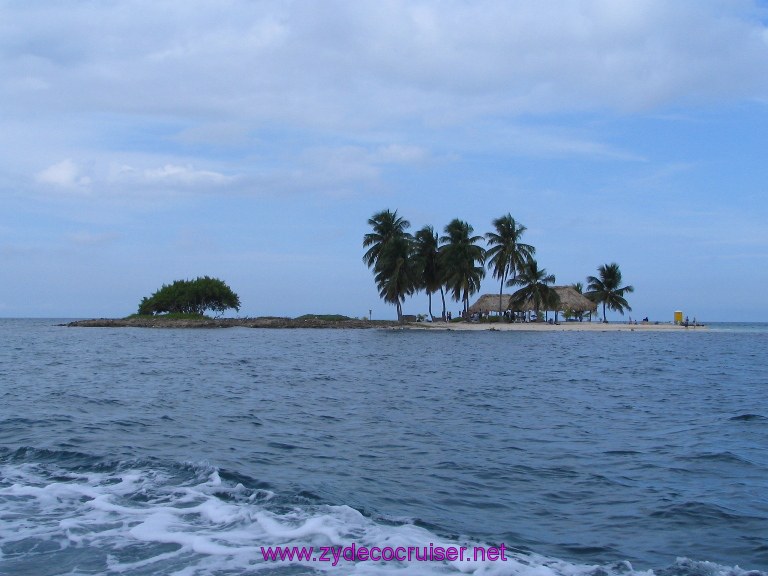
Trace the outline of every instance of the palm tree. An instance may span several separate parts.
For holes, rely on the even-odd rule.
[[[603,321],[607,323],[606,312],[606,307],[623,315],[625,309],[631,312],[631,308],[624,297],[624,293],[632,293],[634,289],[631,285],[620,287],[622,280],[622,275],[618,263],[604,264],[598,268],[599,277],[589,276],[587,278],[589,292],[585,295],[595,303],[602,303],[603,309]]]
[[[439,238],[432,226],[425,226],[415,233],[414,255],[419,275],[420,285],[427,292],[429,301],[429,315],[434,321],[434,316],[432,312],[432,293],[440,290],[443,305],[442,320],[446,319],[445,298],[443,289],[442,268],[439,257]]]
[[[580,294],[583,294],[584,287],[582,282],[577,282],[570,285],[574,290]],[[575,316],[579,321],[583,321],[583,311],[578,311],[580,312],[575,312]],[[592,313],[590,310],[590,323],[592,319]]]
[[[454,300],[463,302],[465,316],[468,312],[469,304],[469,296],[479,290],[481,280],[485,274],[484,264],[485,258],[485,250],[476,244],[482,240],[483,236],[471,236],[474,230],[472,226],[458,219],[454,219],[444,229],[445,235],[439,239],[443,244],[440,248],[440,261],[444,271],[444,281],[447,288],[452,294]]]
[[[410,225],[408,221],[398,216],[396,211],[385,210],[375,214],[368,220],[368,224],[372,227],[373,231],[364,236],[363,247],[369,247],[363,257],[364,263],[370,268],[375,267],[382,251],[392,239],[400,237],[405,234]]]
[[[531,245],[520,242],[522,234],[526,231],[526,227],[516,222],[514,218],[509,214],[496,219],[492,223],[496,231],[486,233],[486,240],[490,247],[486,252],[489,266],[493,271],[494,278],[500,279],[499,306],[499,315],[503,313],[502,295],[504,286],[508,277],[516,278],[517,273],[522,270],[525,263],[532,258],[535,253],[535,248]]]
[[[363,247],[369,247],[362,259],[369,268],[373,268],[376,283],[380,295],[385,301],[396,305],[398,321],[403,322],[402,305],[406,296],[414,292],[418,284],[415,261],[412,255],[413,249],[413,238],[406,230],[411,226],[408,221],[398,216],[396,211],[385,210],[373,215],[368,221],[373,231],[364,236]]]
[[[541,319],[540,309],[556,309],[559,303],[559,297],[556,291],[547,285],[555,283],[555,276],[547,273],[545,269],[539,270],[536,260],[532,259],[525,263],[518,276],[508,281],[507,286],[523,286],[512,295],[512,304],[519,305],[532,301],[537,317],[537,321]]]
[[[380,253],[376,264],[374,268],[375,278],[380,295],[385,301],[396,305],[398,321],[403,322],[402,304],[407,296],[415,292],[419,284],[419,279],[417,266],[413,256],[413,237],[409,234],[404,234],[390,240]]]

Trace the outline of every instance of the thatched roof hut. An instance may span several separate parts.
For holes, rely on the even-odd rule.
[[[597,304],[593,302],[583,295],[578,292],[571,286],[556,286],[554,288],[558,294],[560,301],[559,310],[569,309],[574,312],[595,312],[597,309]]]
[[[499,309],[499,293],[495,294],[487,294],[480,296],[476,302],[469,307],[469,313],[473,314],[477,312],[494,312],[498,313]],[[502,294],[502,305],[501,310],[504,311],[509,309],[511,295],[507,294]]]
[[[556,310],[561,311],[568,309],[576,313],[585,312],[595,312],[597,309],[597,305],[578,292],[571,286],[553,286],[553,288],[559,296],[559,304]],[[498,313],[499,307],[499,294],[486,294],[479,297],[477,301],[469,307],[469,313],[483,312]],[[507,294],[502,294],[502,311],[511,310],[521,312],[534,311],[534,307],[532,302],[528,301],[520,305],[513,306],[511,300],[513,295]]]
[[[571,286],[553,286],[553,288],[559,296],[559,303],[557,307],[558,312],[568,309],[574,312],[594,312],[598,309],[596,304],[578,292]],[[513,310],[520,311],[534,311],[534,307],[533,302],[528,301],[520,305],[514,306]]]

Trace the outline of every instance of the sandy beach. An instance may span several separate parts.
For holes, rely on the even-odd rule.
[[[630,324],[626,323],[570,322],[557,324],[539,323],[474,323],[470,322],[446,323],[437,321],[432,323],[426,322],[408,323],[404,328],[411,329],[437,330],[488,331],[584,331],[607,332],[630,331],[636,332],[685,331],[702,331],[707,330],[705,326],[688,327],[666,323],[655,324],[647,323]]]

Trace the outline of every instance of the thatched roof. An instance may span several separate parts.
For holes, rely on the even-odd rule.
[[[585,312],[597,310],[597,305],[578,292],[571,286],[553,286],[552,288],[557,292],[560,302],[557,309],[561,311],[569,307],[574,312]],[[499,309],[499,294],[486,294],[479,297],[477,301],[469,307],[469,313],[472,314],[476,312],[486,312],[497,313]],[[533,303],[529,301],[517,306],[512,306],[511,301],[512,295],[508,294],[502,294],[502,311],[512,309],[519,311],[534,311]]]
[[[499,293],[495,294],[487,294],[480,296],[478,300],[469,307],[469,313],[472,314],[476,312],[494,312],[498,313],[499,309]],[[502,311],[509,309],[509,302],[512,295],[506,294],[502,294]]]
[[[574,312],[585,312],[597,310],[597,305],[581,294],[576,291],[572,286],[553,286],[552,288],[556,291],[559,297],[559,303],[556,310],[561,311],[569,308]],[[532,301],[528,301],[513,308],[518,311],[533,311],[534,307]]]
[[[553,288],[558,292],[560,300],[560,311],[569,308],[575,312],[597,311],[597,304],[593,302],[583,295],[578,292],[571,286],[558,286]]]

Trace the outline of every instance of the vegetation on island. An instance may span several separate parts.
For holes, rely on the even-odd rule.
[[[177,280],[169,285],[164,285],[149,297],[144,297],[139,305],[138,314],[142,316],[163,314],[180,315],[187,319],[204,317],[205,312],[209,310],[220,315],[229,309],[239,310],[240,306],[239,296],[222,280],[205,276],[190,280]]]
[[[337,322],[342,322],[351,321],[357,319],[345,315],[337,314],[306,314],[295,318],[292,320],[299,321],[314,321]]]
[[[473,236],[474,229],[471,225],[458,219],[454,219],[444,229],[445,235],[440,238],[442,243],[440,256],[443,262],[443,279],[454,300],[463,302],[464,312],[468,312],[470,295],[479,291],[481,281],[485,274],[485,249],[476,244],[482,240],[483,236]]]
[[[383,300],[396,306],[398,321],[403,320],[402,305],[406,297],[422,287],[423,282],[418,279],[413,237],[406,230],[410,227],[410,223],[397,215],[397,211],[393,212],[388,210],[375,214],[368,222],[373,231],[364,236],[363,246],[368,248],[363,257],[364,261],[373,271],[379,293]]]
[[[468,315],[470,297],[478,292],[487,266],[499,283],[499,316],[504,313],[502,300],[505,286],[516,288],[511,300],[513,307],[530,303],[541,321],[541,310],[560,310],[559,296],[554,288],[555,276],[539,266],[535,258],[535,247],[522,241],[526,227],[514,219],[509,213],[492,221],[493,230],[482,236],[474,234],[474,228],[465,221],[454,219],[443,229],[444,235],[439,236],[432,226],[424,226],[413,235],[409,232],[410,222],[388,209],[376,213],[367,221],[372,230],[363,237],[363,246],[366,250],[362,260],[372,270],[379,293],[383,300],[396,306],[398,322],[404,320],[402,305],[408,296],[423,290],[427,293],[429,301],[429,315],[434,320],[432,309],[432,295],[439,291],[442,299],[442,319],[447,320],[445,300],[446,291],[455,302],[461,302],[464,316]],[[603,307],[603,320],[607,309],[622,313],[631,309],[624,296],[635,289],[631,286],[621,286],[622,279],[618,264],[612,263],[598,267],[598,277],[588,276],[586,297]],[[583,293],[583,284],[579,282],[572,285],[577,292]],[[568,316],[575,314],[568,309]],[[480,243],[485,240],[487,248]]]
[[[354,318],[337,315],[308,314],[297,318],[268,316],[236,318],[216,318],[174,314],[148,315],[135,314],[122,319],[111,319],[105,318],[74,321],[66,324],[67,326],[86,327],[103,327],[165,328],[205,329],[238,327],[243,328],[278,329],[362,329],[389,328],[397,325],[395,321],[373,320],[366,318]]]
[[[622,280],[622,275],[618,264],[612,263],[603,265],[598,268],[599,277],[589,276],[587,279],[589,292],[584,294],[596,303],[601,303],[603,308],[603,318],[606,319],[606,307],[612,310],[619,312],[623,315],[625,309],[631,312],[631,308],[623,295],[635,291],[632,285],[620,287]]]
[[[521,242],[522,234],[528,229],[516,221],[510,214],[493,220],[494,231],[485,234],[489,247],[485,252],[494,277],[500,280],[499,303],[499,314],[503,313],[501,300],[504,287],[508,278],[512,281],[516,281],[517,273],[523,270],[526,263],[531,262],[535,253],[535,248],[531,245]]]
[[[555,275],[547,273],[546,269],[539,269],[536,260],[530,259],[523,264],[518,276],[510,280],[507,285],[512,286],[518,285],[522,287],[513,294],[512,303],[516,305],[521,305],[528,301],[532,301],[538,318],[542,309],[550,310],[557,309],[559,302],[559,297],[554,289],[548,285],[555,283]]]

